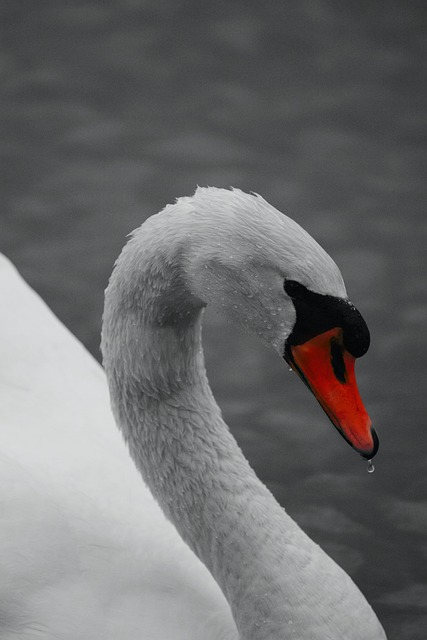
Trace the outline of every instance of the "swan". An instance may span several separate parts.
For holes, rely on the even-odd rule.
[[[3,258],[0,262],[0,289],[4,306],[0,318],[0,410],[1,422],[0,477],[4,523],[0,535],[0,635],[3,640],[34,638],[62,640],[274,640],[380,640],[386,637],[374,612],[349,576],[300,529],[256,476],[223,421],[207,381],[201,343],[201,323],[206,304],[217,305],[229,319],[281,354],[314,394],[337,430],[362,457],[373,458],[379,443],[356,387],[354,363],[369,347],[369,332],[361,315],[348,299],[342,277],[333,260],[298,224],[272,207],[259,195],[209,187],[199,188],[192,197],[181,198],[147,220],[133,233],[117,261],[106,290],[101,344],[108,388],[101,368]]]

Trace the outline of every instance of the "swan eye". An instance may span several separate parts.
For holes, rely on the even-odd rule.
[[[285,280],[284,285],[284,289],[287,294],[291,297],[294,298],[301,294],[305,289],[305,287],[298,282],[293,280]]]

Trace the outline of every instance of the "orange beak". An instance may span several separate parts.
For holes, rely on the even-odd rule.
[[[357,386],[355,375],[355,358],[344,348],[342,329],[334,328],[312,338],[300,345],[291,345],[287,343],[285,351],[285,359],[315,396],[333,424],[350,445],[364,457],[368,459],[372,458],[378,451],[378,438],[360,396]]]

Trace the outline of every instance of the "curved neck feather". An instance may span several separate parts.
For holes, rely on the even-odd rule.
[[[184,540],[210,570],[228,600],[242,640],[270,640],[279,638],[287,628],[291,638],[301,625],[302,635],[308,624],[319,625],[319,610],[327,619],[334,605],[319,598],[316,576],[324,562],[331,581],[338,569],[299,528],[278,504],[266,487],[258,480],[224,422],[212,394],[206,377],[201,339],[202,304],[187,294],[184,286],[176,287],[179,274],[165,270],[160,280],[152,271],[128,263],[122,256],[115,269],[106,294],[103,333],[103,352],[114,412],[138,469],[155,497]]]
[[[164,307],[161,290],[145,285],[124,295],[119,279],[124,276],[119,265],[109,286],[104,317],[103,340],[104,363],[108,376],[114,412],[138,469],[168,518],[173,522],[182,537],[209,569],[227,597],[241,635],[246,640],[266,640],[282,629],[285,612],[282,584],[291,567],[286,567],[286,557],[297,527],[279,506],[269,491],[257,478],[222,419],[207,380],[201,343],[202,308],[190,299],[177,305]],[[281,619],[280,626],[270,632],[259,621]],[[130,298],[139,301],[130,305]]]

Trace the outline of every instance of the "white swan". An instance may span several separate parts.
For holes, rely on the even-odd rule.
[[[110,415],[104,376],[101,369],[4,260],[0,265],[1,425],[0,482],[2,496],[0,542],[0,637],[5,640],[32,638],[47,640],[279,640],[379,640],[386,637],[373,611],[349,577],[301,531],[254,474],[225,425],[207,383],[200,340],[201,311],[208,302],[219,304],[230,318],[283,354],[312,390],[339,430],[365,458],[375,454],[377,441],[355,387],[353,363],[367,348],[368,334],[360,315],[348,302],[340,273],[330,257],[296,223],[279,213],[259,196],[210,188],[198,190],[192,198],[183,198],[143,223],[122,252],[107,289],[103,331],[103,352],[114,412],[140,473],[176,529],[166,520],[132,464]]]

